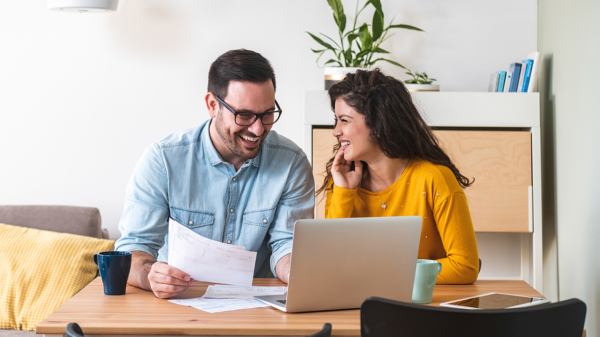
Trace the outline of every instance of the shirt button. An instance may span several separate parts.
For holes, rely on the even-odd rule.
[[[189,225],[193,225],[194,223],[194,222],[190,220],[188,223]]]
[[[232,181],[234,181],[235,183],[236,179],[235,176],[234,178],[233,176]]]
[[[267,223],[269,221],[267,219],[263,219],[263,223]]]
[[[235,211],[232,209],[230,209],[230,213],[233,213]]]
[[[230,244],[231,244],[232,241],[231,240],[227,240],[227,243]]]

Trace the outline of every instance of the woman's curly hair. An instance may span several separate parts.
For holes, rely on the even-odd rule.
[[[420,158],[438,165],[443,165],[447,167],[453,172],[461,187],[466,188],[474,182],[461,174],[445,152],[439,147],[439,142],[414,105],[410,94],[402,82],[392,77],[384,75],[378,68],[371,71],[358,70],[353,74],[347,74],[344,80],[332,86],[328,92],[331,103],[331,108],[335,113],[335,103],[338,97],[364,117],[366,125],[370,130],[370,137],[374,140],[385,155],[391,158]],[[333,149],[333,156],[326,165],[326,175],[322,186],[318,189],[317,194],[323,192],[332,182],[331,169],[335,155],[341,146],[337,143]],[[364,164],[364,170],[369,168]]]

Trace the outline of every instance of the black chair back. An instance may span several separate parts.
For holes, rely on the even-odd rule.
[[[80,326],[76,323],[70,323],[66,326],[65,333],[66,337],[84,337],[84,336],[83,332]]]
[[[372,297],[364,301],[361,307],[361,337],[368,337],[406,336],[415,337],[438,337],[443,336],[456,337],[533,337],[537,336],[552,337],[581,337],[583,332],[586,312],[586,304],[577,298],[556,303],[540,305],[525,308],[503,309],[473,310],[426,306]]]
[[[332,329],[332,325],[329,323],[325,323],[323,326],[322,330],[312,335],[306,337],[330,337],[331,335]]]

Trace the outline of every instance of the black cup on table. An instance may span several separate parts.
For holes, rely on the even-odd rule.
[[[107,295],[125,295],[127,282],[131,266],[132,256],[131,252],[121,251],[108,251],[95,254],[94,259],[95,264],[99,267],[100,273],[104,286],[104,293]]]

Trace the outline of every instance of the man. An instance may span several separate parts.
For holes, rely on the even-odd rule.
[[[204,237],[234,245],[245,246],[247,250],[257,252],[254,277],[265,277],[270,271],[284,282],[288,282],[294,222],[302,218],[312,218],[314,206],[314,183],[309,162],[301,149],[292,142],[270,130],[281,115],[281,109],[275,99],[276,82],[274,72],[269,62],[258,53],[242,49],[229,51],[219,57],[210,67],[208,89],[205,100],[211,119],[196,128],[173,134],[149,147],[138,163],[127,187],[125,207],[119,226],[122,236],[116,243],[116,250],[132,251],[132,267],[128,281],[131,285],[151,291],[159,298],[169,298],[187,289],[193,282],[187,274],[167,264],[167,246],[168,218],[172,218]]]

